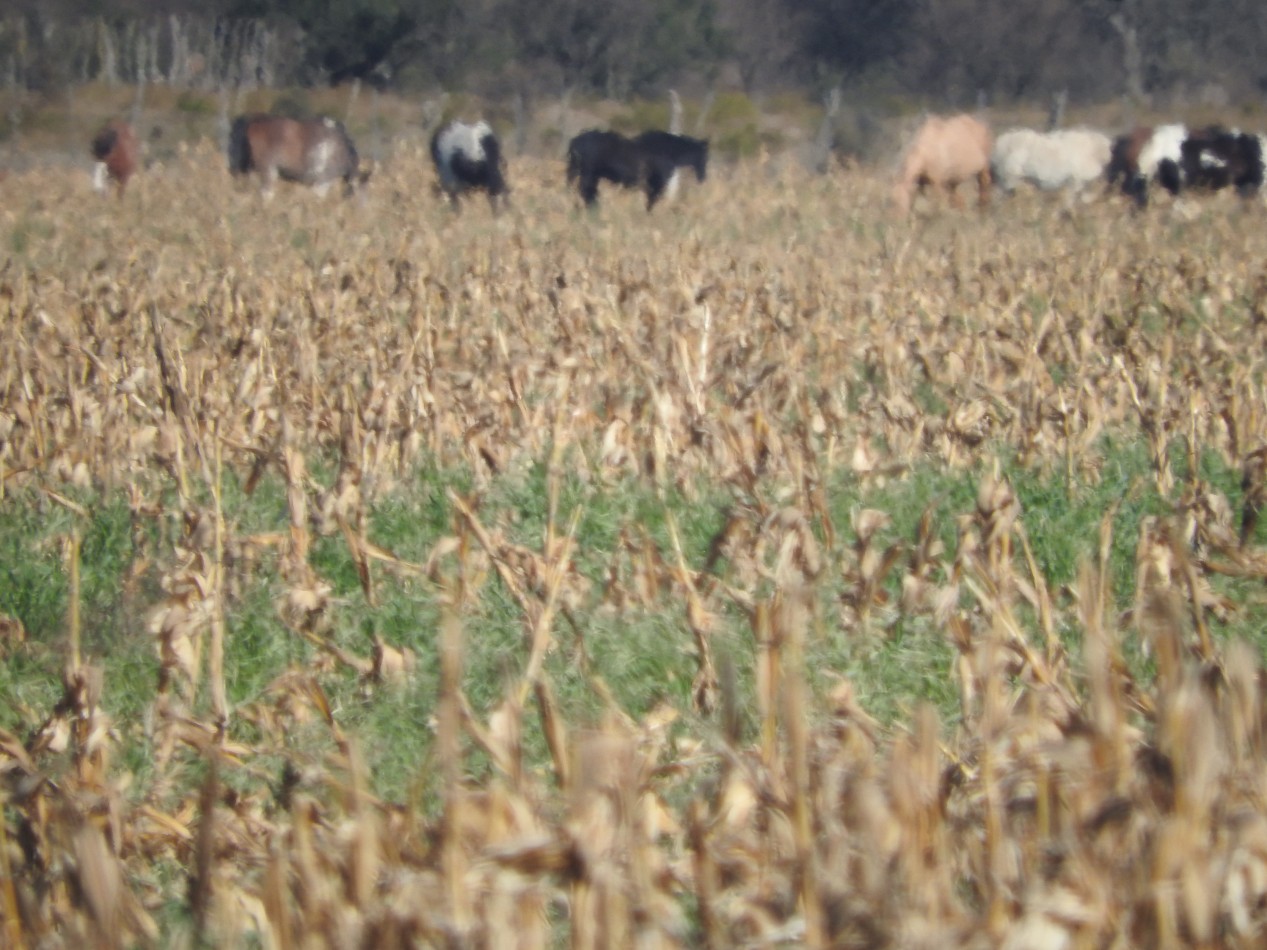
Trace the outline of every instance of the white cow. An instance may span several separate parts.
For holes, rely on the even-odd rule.
[[[1021,128],[1007,131],[998,136],[991,158],[991,168],[996,183],[1009,193],[1026,181],[1043,190],[1069,189],[1076,192],[1102,176],[1110,159],[1111,141],[1107,135],[1091,129],[1075,128],[1042,132]]]

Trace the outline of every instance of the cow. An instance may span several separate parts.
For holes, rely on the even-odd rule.
[[[491,127],[484,121],[469,124],[454,120],[436,130],[430,141],[430,152],[438,175],[440,187],[448,196],[455,209],[461,196],[469,191],[482,190],[487,194],[490,205],[495,211],[508,200],[509,189],[505,179],[503,158],[499,142]]]

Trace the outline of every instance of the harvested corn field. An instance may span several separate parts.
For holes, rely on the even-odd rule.
[[[638,194],[607,191],[597,213],[581,212],[557,162],[511,162],[512,208],[497,218],[479,201],[454,214],[429,188],[433,174],[421,147],[400,149],[351,203],[281,188],[271,204],[229,180],[221,155],[197,147],[137,178],[123,201],[88,195],[86,174],[38,170],[0,180],[0,791],[0,914],[6,946],[523,947],[1257,947],[1267,918],[1267,818],[1262,662],[1267,617],[1265,335],[1267,235],[1260,210],[1217,198],[1132,212],[1115,197],[1073,206],[1018,195],[980,216],[917,204],[913,221],[896,221],[885,206],[890,182],[863,170],[816,178],[771,161],[718,170],[648,216]]]

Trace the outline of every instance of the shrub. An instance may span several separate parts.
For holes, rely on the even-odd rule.
[[[175,100],[175,109],[184,114],[194,116],[203,116],[214,115],[217,111],[217,104],[208,97],[187,90],[181,92]]]
[[[292,90],[279,95],[274,99],[269,111],[274,114],[297,119],[306,119],[314,115],[310,99],[306,91],[300,90]]]
[[[717,96],[707,116],[707,121],[710,126],[721,129],[736,125],[755,125],[759,117],[759,112],[756,106],[748,96],[741,92],[724,92]]]
[[[755,155],[763,143],[763,138],[755,122],[745,124],[736,128],[729,129],[713,138],[711,147],[717,154],[729,159],[745,158]]]
[[[667,101],[634,100],[627,111],[612,116],[611,128],[624,134],[631,135],[650,129],[667,129],[669,125],[669,109]]]

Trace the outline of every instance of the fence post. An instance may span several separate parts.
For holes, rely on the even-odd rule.
[[[839,85],[832,88],[825,98],[825,112],[815,139],[814,152],[814,168],[821,174],[826,173],[829,167],[834,125],[840,108],[841,98],[841,91]]]
[[[1049,112],[1048,121],[1048,127],[1049,131],[1058,129],[1063,125],[1064,115],[1067,104],[1068,94],[1067,89],[1062,89],[1054,94]]]

